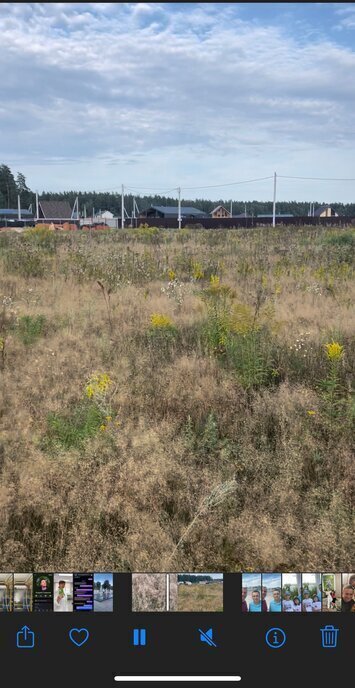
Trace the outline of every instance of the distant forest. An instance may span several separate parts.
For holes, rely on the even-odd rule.
[[[81,215],[83,215],[85,206],[87,216],[91,216],[93,212],[109,210],[116,216],[120,217],[121,211],[121,193],[69,190],[71,191],[56,192],[42,191],[39,196],[44,200],[68,200],[72,208],[77,195],[79,199],[79,207]],[[28,208],[32,203],[32,208],[35,209],[35,193],[27,186],[26,177],[19,171],[16,178],[8,166],[3,164],[0,168],[0,208],[17,208],[17,197],[20,193],[22,209]],[[246,211],[248,215],[254,215],[272,212],[272,201],[264,202],[255,200],[251,201],[233,201],[233,215],[237,215]],[[152,205],[176,206],[178,202],[177,198],[155,195],[137,196],[135,198],[140,212]],[[216,206],[221,204],[230,209],[230,199],[217,198],[213,200],[199,199],[201,198],[190,199],[182,198],[182,205],[196,207],[207,213],[211,212]],[[307,216],[309,211],[309,202],[287,201],[277,201],[277,213],[288,213],[298,216]],[[315,208],[329,203],[340,216],[355,217],[355,203],[346,204],[322,200],[315,203]],[[133,195],[128,193],[125,197],[125,208],[129,216],[131,216],[133,207]]]
[[[214,580],[212,576],[204,574],[197,575],[185,574],[179,574],[179,581],[182,582],[202,582],[200,581],[207,582],[211,582]]]

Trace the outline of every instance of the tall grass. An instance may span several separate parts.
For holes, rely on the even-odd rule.
[[[92,232],[39,232],[15,236],[9,231],[0,234],[0,353],[2,434],[0,448],[0,559],[8,570],[77,569],[163,571],[164,567],[182,571],[289,570],[348,570],[352,565],[355,485],[353,465],[354,384],[355,360],[353,230],[294,227],[206,231],[201,229],[159,230],[159,235],[136,230]],[[327,345],[338,344],[338,355],[330,358]]]

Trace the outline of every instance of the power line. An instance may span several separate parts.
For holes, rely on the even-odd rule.
[[[297,176],[279,175],[278,173],[277,177],[279,178],[292,179],[307,180],[330,181],[355,181],[355,178],[331,178],[309,177]]]
[[[247,183],[255,182],[260,181],[271,179],[273,178],[273,175],[270,175],[270,176],[259,178],[245,180],[233,182],[223,184],[211,185],[202,186],[184,187],[180,187],[184,190],[202,189],[213,188],[218,188],[222,187],[231,186]]]
[[[220,184],[185,187],[185,186],[180,188],[184,191],[198,189],[218,188],[256,182],[266,180],[273,179],[273,175],[269,175],[261,178],[257,178],[237,181]],[[163,189],[160,187],[153,187],[137,186],[125,185],[125,189],[134,191],[141,190],[160,191],[160,193],[168,193],[172,191],[178,191],[179,187],[175,187],[168,189]],[[114,187],[110,189],[105,189],[97,190],[97,192],[107,192],[117,190],[122,187]]]

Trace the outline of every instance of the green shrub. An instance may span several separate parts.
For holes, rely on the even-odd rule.
[[[228,367],[233,369],[244,388],[249,389],[258,387],[269,384],[277,379],[278,373],[274,367],[272,356],[271,342],[269,339],[269,333],[264,329],[251,331],[244,334],[228,335],[225,344],[225,362]]]
[[[67,450],[73,448],[80,448],[86,440],[96,435],[99,430],[103,425],[105,420],[105,413],[94,403],[85,400],[67,412],[59,413],[52,413],[47,416],[47,430],[44,442],[45,448],[53,449],[57,446]]]
[[[17,332],[20,339],[23,343],[27,346],[32,344],[44,334],[46,325],[47,324],[46,319],[44,315],[30,316],[32,315],[26,315],[20,317],[17,323]]]

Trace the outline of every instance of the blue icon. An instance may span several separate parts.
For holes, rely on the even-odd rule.
[[[77,628],[72,628],[69,632],[69,637],[72,643],[78,647],[80,647],[86,643],[89,637],[89,633],[88,629],[84,628],[79,629]]]
[[[333,648],[337,647],[339,629],[331,625],[328,625],[320,629],[322,636],[322,648]]]
[[[284,631],[279,628],[275,627],[269,629],[266,634],[265,639],[268,646],[274,649],[281,648],[285,644],[286,640],[286,635]]]
[[[133,634],[133,645],[136,646],[145,646],[146,644],[146,629],[134,629]]]
[[[32,649],[35,645],[35,634],[25,625],[17,632],[16,641],[17,647],[22,649],[23,648]]]
[[[211,628],[206,631],[201,631],[203,630],[199,629],[198,630],[200,634],[200,641],[206,643],[210,646],[217,647],[216,643],[213,640],[213,629]]]

